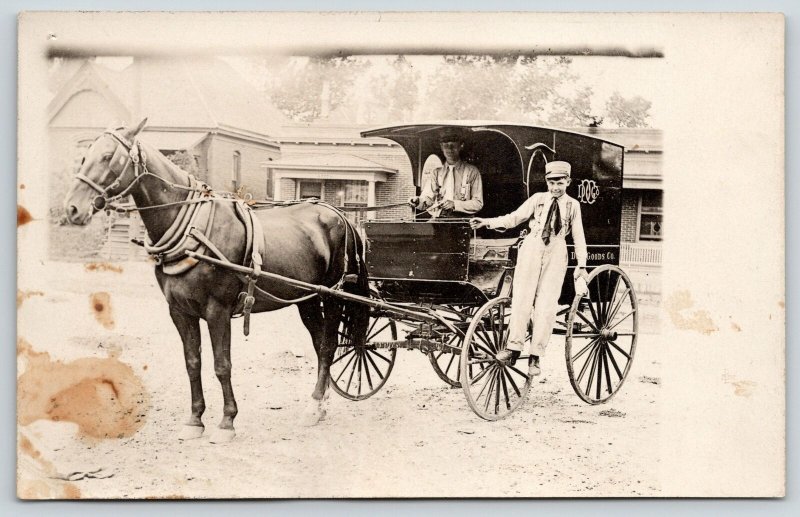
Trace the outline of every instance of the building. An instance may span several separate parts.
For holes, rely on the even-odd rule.
[[[415,194],[410,163],[400,146],[386,139],[359,137],[365,126],[324,123],[302,124],[290,122],[226,62],[216,59],[134,59],[112,66],[90,59],[56,61],[50,78],[53,97],[48,107],[50,164],[54,180],[51,189],[51,206],[57,211],[70,180],[87,146],[112,122],[128,125],[148,116],[148,125],[141,137],[216,189],[248,193],[258,199],[288,200],[316,197],[338,206],[361,207],[402,203]],[[653,129],[622,129],[582,128],[578,130],[625,146],[625,173],[623,187],[621,264],[630,272],[640,293],[660,293],[660,275],[662,227],[662,154],[661,131]],[[143,230],[136,216],[117,219],[108,224],[104,256],[116,260],[143,257],[142,250],[129,244],[130,237],[141,237]],[[348,212],[350,219],[410,217],[409,206],[368,212]]]
[[[84,151],[99,134],[111,124],[135,124],[147,116],[148,124],[140,137],[167,155],[186,153],[181,165],[219,189],[244,191],[262,199],[267,193],[263,163],[280,158],[280,147],[269,136],[285,121],[281,113],[263,100],[263,95],[251,86],[226,63],[217,59],[177,59],[135,58],[118,70],[90,59],[63,61],[56,66],[51,79],[55,94],[48,106],[50,165],[56,174],[63,170],[70,175]]]

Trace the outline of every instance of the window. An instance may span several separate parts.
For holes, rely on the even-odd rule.
[[[658,191],[643,192],[640,198],[639,221],[639,240],[662,240],[663,222],[662,193]]]
[[[336,206],[347,207],[364,207],[368,206],[369,187],[367,181],[344,181],[336,184],[336,197],[335,202]],[[366,217],[366,212],[357,211],[345,212],[348,219],[357,224]]]
[[[312,181],[300,180],[298,186],[298,199],[302,199],[315,198],[322,199],[323,185],[322,181]]]
[[[241,155],[239,151],[234,151],[233,156],[233,175],[232,179],[233,189],[236,190],[242,185],[241,176]]]

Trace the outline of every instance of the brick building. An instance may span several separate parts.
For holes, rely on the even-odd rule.
[[[140,138],[165,154],[186,153],[190,168],[198,177],[219,189],[232,190],[241,189],[259,198],[267,196],[262,164],[280,156],[279,146],[269,137],[284,120],[282,114],[263,101],[263,95],[251,86],[223,61],[214,59],[177,59],[135,58],[115,69],[91,60],[64,60],[53,67],[50,83],[55,95],[48,106],[50,165],[54,174],[70,175],[85,150],[98,135],[111,124],[134,124],[147,116],[148,124]]]

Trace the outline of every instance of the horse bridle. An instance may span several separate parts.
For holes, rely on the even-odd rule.
[[[134,137],[132,143],[115,131],[108,130],[103,133],[111,136],[119,143],[109,162],[109,170],[116,174],[116,178],[107,188],[100,185],[81,172],[76,173],[75,177],[86,184],[99,194],[92,201],[92,208],[96,212],[104,209],[112,203],[127,196],[132,189],[144,176],[149,174],[146,167],[144,154],[139,143]],[[129,168],[133,169],[133,180],[116,195],[112,191],[120,187],[126,172]]]

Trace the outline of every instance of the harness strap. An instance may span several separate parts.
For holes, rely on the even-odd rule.
[[[245,337],[249,335],[250,327],[250,315],[255,302],[254,291],[261,271],[262,261],[260,246],[260,241],[263,236],[263,231],[261,227],[260,222],[251,209],[244,210],[250,222],[248,226],[248,230],[252,235],[252,249],[251,256],[253,272],[248,276],[247,289],[243,307],[244,323],[243,328]]]

